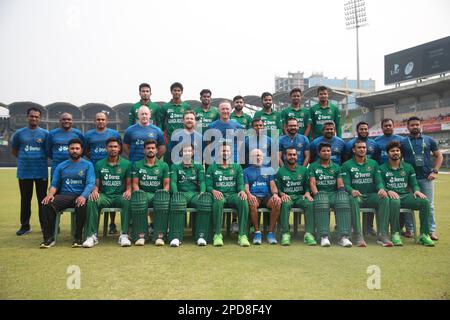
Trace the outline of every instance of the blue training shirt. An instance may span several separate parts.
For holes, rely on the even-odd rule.
[[[52,179],[51,186],[57,188],[58,192],[56,193],[63,195],[69,195],[82,196],[87,199],[89,195],[95,187],[95,173],[93,164],[88,160],[81,158],[81,161],[75,162],[70,159],[59,164],[56,168]]]
[[[183,146],[187,144],[194,146],[194,162],[202,163],[204,146],[203,141],[203,137],[199,132],[195,131],[191,133],[187,133],[184,129],[176,129],[172,134],[169,143],[168,148],[168,152],[172,152],[172,151],[178,144],[182,143]],[[181,161],[181,154],[171,155],[172,162],[177,163],[175,162]]]
[[[17,150],[17,179],[47,179],[48,177],[47,157],[46,146],[49,134],[47,130],[39,127],[35,129],[31,129],[28,127],[24,127],[15,132],[12,138],[12,148]]]
[[[367,158],[374,159],[378,159],[380,154],[380,150],[379,147],[377,143],[374,139],[366,138],[367,139],[355,137],[347,142],[345,145],[345,150],[344,152],[348,159],[352,158],[354,155],[353,151],[353,147],[355,143],[358,139],[364,140],[366,142]]]
[[[388,156],[386,150],[386,146],[392,141],[397,141],[402,142],[400,141],[404,138],[402,136],[394,134],[390,135],[391,136],[382,135],[374,139],[377,144],[379,149],[379,157],[380,158],[376,159],[380,165],[381,165],[388,162]]]
[[[270,188],[270,181],[274,181],[274,170],[270,168],[263,168],[252,165],[244,170],[244,183],[249,185],[250,193],[255,196],[259,198],[264,198],[272,195]]]
[[[345,144],[344,140],[340,138],[335,136],[329,141],[327,141],[324,137],[324,135],[313,140],[310,144],[310,149],[312,162],[316,161],[318,158],[317,148],[321,142],[329,142],[331,145],[332,153],[331,160],[335,163],[339,165],[341,165],[342,161],[342,157],[344,154],[345,148]]]
[[[90,157],[89,159],[94,165],[98,161],[103,159],[107,156],[106,141],[110,138],[117,138],[121,142],[121,137],[119,133],[115,130],[108,128],[102,132],[99,132],[95,129],[88,130],[85,135],[86,148],[89,148],[89,153]]]
[[[309,139],[305,136],[301,134],[297,133],[292,139],[289,135],[284,135],[279,138],[279,151],[282,152],[282,157],[283,163],[285,160],[285,150],[290,147],[294,147],[297,151],[297,163],[303,166],[304,158],[304,153],[307,149],[309,152],[310,146]]]
[[[415,138],[411,136],[404,137],[401,141],[402,153],[405,161],[413,166],[415,170],[417,179],[427,179],[433,167],[433,163],[431,159],[431,153],[437,151],[438,147],[436,141],[430,137],[425,135],[420,135],[419,137]],[[424,160],[424,167],[416,167],[415,157],[411,148],[411,144],[413,148],[416,156],[423,156]]]
[[[239,129],[245,130],[243,129],[245,128],[236,121],[232,119],[227,122],[225,122],[219,119],[215,121],[208,125],[207,130],[214,129],[219,130],[221,134],[220,139],[219,137],[219,142],[226,142],[230,145],[233,145],[234,162],[238,163],[238,154],[237,137],[229,136],[227,138],[227,129],[234,133]],[[215,138],[210,140],[211,142],[215,141],[216,135]],[[214,150],[212,153],[212,157],[214,157]],[[206,131],[204,134],[205,135]]]
[[[73,139],[77,138],[82,140],[84,146],[85,141],[84,136],[80,130],[73,128],[67,131],[61,128],[57,128],[50,131],[48,141],[47,148],[47,152],[48,156],[52,159],[51,174],[53,176],[55,168],[62,162],[70,158],[68,150],[68,142]]]
[[[144,157],[144,145],[145,141],[150,140],[156,140],[159,145],[165,145],[164,136],[162,130],[158,127],[154,125],[143,126],[138,123],[127,128],[125,132],[124,139],[123,143],[130,145],[129,160],[133,163],[143,159]]]

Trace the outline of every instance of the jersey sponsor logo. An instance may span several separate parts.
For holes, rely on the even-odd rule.
[[[104,177],[105,180],[121,180],[121,177],[118,175],[106,174]]]
[[[62,145],[64,146],[59,146],[57,150],[60,152],[67,151],[68,151],[68,146],[66,145]]]
[[[83,181],[81,180],[77,180],[68,178],[65,180],[65,184],[68,185],[82,185],[83,183]]]
[[[385,176],[388,177],[392,177],[393,175],[393,173],[391,172],[386,172]]]
[[[94,149],[94,153],[105,153],[107,152],[106,148],[102,147],[97,147]]]
[[[41,147],[35,147],[27,145],[26,147],[25,145],[24,151],[27,152],[36,152],[41,151]]]
[[[359,169],[355,167],[352,167],[350,171],[353,172],[359,172]]]
[[[109,169],[107,168],[102,168],[100,172],[103,173],[109,173]]]

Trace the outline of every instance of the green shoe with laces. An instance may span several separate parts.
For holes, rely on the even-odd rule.
[[[246,235],[243,235],[238,237],[238,244],[242,247],[249,247],[250,245],[248,238]]]
[[[224,245],[223,240],[222,234],[215,234],[213,240],[213,246],[222,246]]]
[[[304,237],[304,243],[305,243],[309,246],[313,246],[317,245],[317,243],[314,237],[311,233],[306,233]]]
[[[392,236],[391,238],[392,242],[394,245],[395,246],[403,246],[399,232],[395,232]]]
[[[281,245],[284,246],[290,246],[291,244],[291,235],[288,233],[284,233],[282,236],[281,241]]]
[[[422,234],[419,239],[418,243],[419,243],[425,246],[435,246],[435,245],[433,241],[428,234]]]

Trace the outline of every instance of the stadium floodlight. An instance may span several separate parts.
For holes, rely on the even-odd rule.
[[[359,33],[358,29],[363,26],[367,24],[367,19],[365,1],[363,0],[350,0],[344,4],[345,20],[346,28],[350,30],[351,29],[356,29],[356,37],[357,59],[357,88],[360,89],[360,81],[359,58]]]

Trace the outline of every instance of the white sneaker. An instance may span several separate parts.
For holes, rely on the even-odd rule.
[[[206,246],[207,244],[206,240],[203,238],[199,238],[197,241],[197,245],[200,246]]]
[[[330,241],[329,241],[328,237],[322,237],[321,240],[321,246],[324,247],[330,247],[331,245]]]
[[[91,248],[98,244],[98,240],[96,236],[94,235],[92,236],[87,238],[85,242],[84,242],[82,246],[85,248]]]
[[[175,239],[177,238],[173,239],[170,243],[170,246],[173,247],[179,247],[180,243],[179,239]]]
[[[119,239],[118,243],[122,246],[120,247],[127,247],[131,246],[131,240],[130,242],[129,238],[127,234],[121,234],[119,238]]]
[[[347,236],[343,236],[339,241],[339,245],[343,247],[352,247],[352,243]]]
[[[163,239],[159,238],[155,241],[155,245],[158,246],[164,246],[165,244]]]
[[[237,222],[233,222],[232,224],[231,231],[233,233],[238,233],[239,231],[239,226]]]
[[[144,246],[145,242],[145,238],[141,238],[139,239],[135,242],[136,247],[137,246]]]

